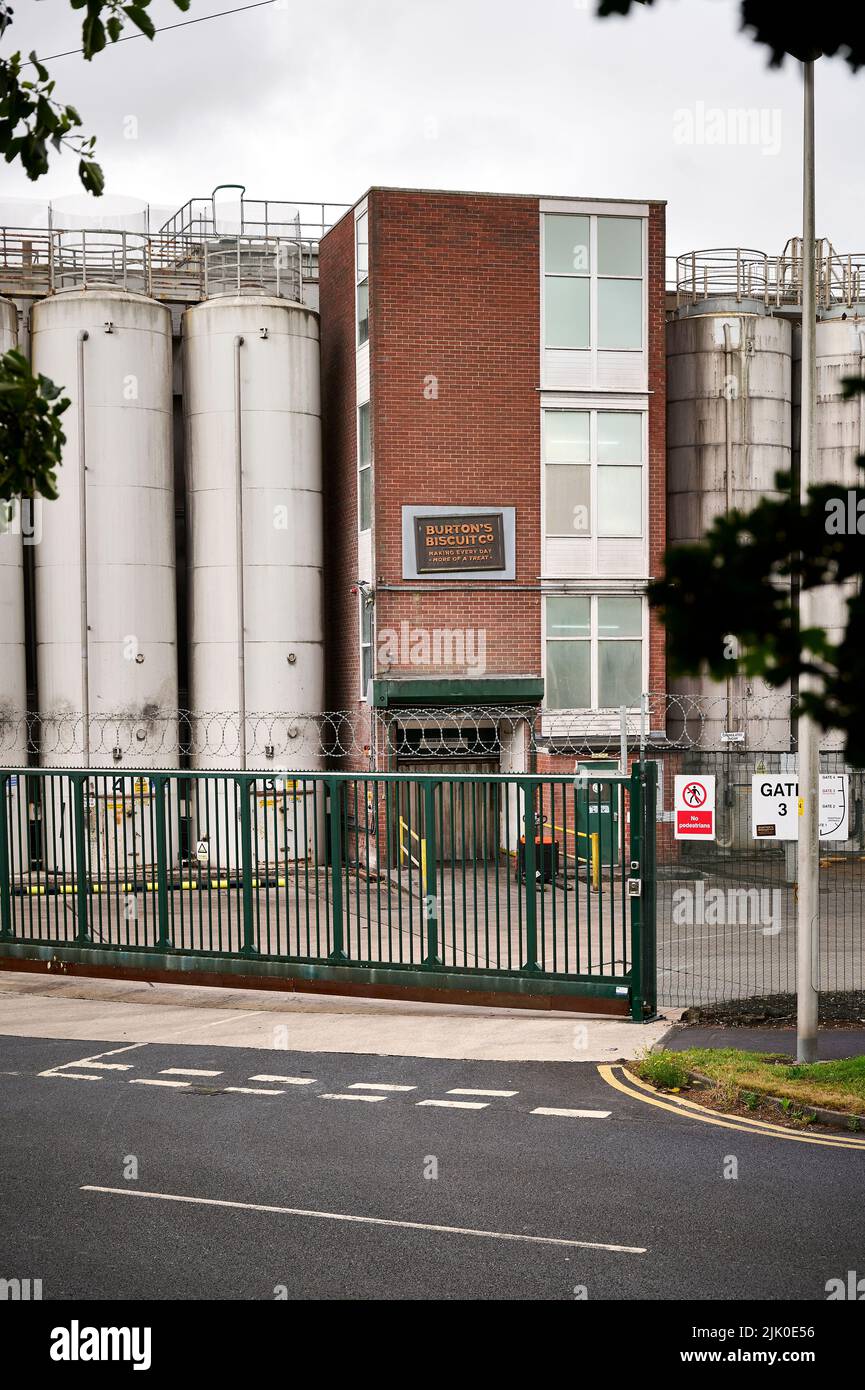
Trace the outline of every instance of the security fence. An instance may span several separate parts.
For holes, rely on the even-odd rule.
[[[177,805],[166,823],[178,865],[195,862],[196,817],[181,804],[203,794],[192,770],[223,770],[227,797],[244,761],[257,786],[281,788],[298,778],[351,773],[353,789],[342,794],[366,804],[365,778],[385,785],[388,775],[444,774],[436,815],[446,816],[449,798],[457,798],[446,832],[459,842],[463,884],[468,956],[472,931],[485,929],[488,892],[480,889],[475,909],[474,880],[490,873],[489,845],[516,863],[515,831],[505,843],[502,815],[477,792],[457,791],[462,781],[499,772],[541,774],[569,786],[581,768],[623,773],[639,760],[654,763],[657,772],[658,938],[659,999],[668,1006],[730,1004],[748,1013],[754,1000],[782,1002],[796,989],[796,844],[754,835],[751,780],[758,774],[795,774],[796,703],[785,694],[739,684],[735,697],[648,692],[629,710],[559,711],[504,705],[356,709],[312,714],[248,712],[242,736],[237,712],[173,711],[138,720],[128,715],[0,718],[0,767],[61,766],[118,784],[120,800],[132,798],[136,775],[148,783],[165,770]],[[822,771],[844,775],[849,809],[845,838],[823,841],[820,850],[820,931],[817,986],[824,995],[844,996],[855,1017],[865,1013],[865,772],[846,766],[838,738],[825,738]],[[343,842],[359,863],[367,852],[384,853],[388,872],[423,878],[428,849],[413,808],[387,806],[361,853],[347,823]],[[608,853],[597,817],[585,824],[549,805],[542,818],[545,834],[557,844],[562,863],[590,895],[609,868]],[[674,839],[674,785],[676,774],[703,774],[716,778],[715,834],[711,840],[688,842]],[[49,831],[50,798],[29,778],[27,794],[18,793],[22,832],[37,847],[30,862],[36,872]],[[217,850],[220,867],[243,820],[224,811],[214,825],[223,841]],[[209,876],[207,893],[237,891],[227,873]],[[573,942],[567,935],[555,944],[557,970],[568,940],[567,972],[573,964]],[[489,958],[497,967],[512,968],[516,928],[509,957]],[[322,903],[310,900],[309,912],[322,921]],[[302,896],[303,881],[294,876],[291,891]],[[603,912],[610,885],[600,894]]]
[[[638,1020],[655,1012],[654,874],[655,768],[649,763],[622,775],[576,781],[572,776],[301,773],[293,775],[191,772],[0,771],[0,957],[129,969],[291,979],[377,991],[412,989],[427,998],[446,992],[576,1009],[601,1000]]]

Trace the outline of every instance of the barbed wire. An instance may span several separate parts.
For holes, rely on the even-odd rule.
[[[629,749],[647,753],[679,749],[789,751],[796,712],[796,698],[777,691],[736,697],[646,691],[638,709],[547,711],[536,706],[474,705],[379,710],[365,706],[347,710],[316,712],[258,711],[245,714],[245,748],[248,767],[310,769],[350,759],[380,766],[386,758],[496,758],[510,741],[524,739],[530,752],[548,756],[618,755],[624,738]],[[145,718],[133,713],[96,714],[31,712],[17,717],[0,712],[0,763],[8,767],[31,763],[142,767],[238,767],[243,743],[238,712],[181,710],[148,712]],[[844,740],[828,733],[821,742],[826,750],[840,749]]]

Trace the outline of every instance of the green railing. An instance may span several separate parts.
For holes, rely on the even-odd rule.
[[[224,975],[256,975],[424,990],[458,989],[490,994],[627,999],[634,1019],[655,1010],[654,913],[654,766],[646,763],[625,777],[491,776],[379,773],[148,772],[0,770],[0,949],[3,955],[154,970],[204,970]]]

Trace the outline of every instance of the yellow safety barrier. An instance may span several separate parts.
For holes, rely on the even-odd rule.
[[[566,835],[590,839],[591,884],[593,891],[598,892],[600,885],[600,863],[599,832],[588,832],[574,831],[565,827],[553,825],[553,830]],[[579,859],[579,855],[574,857]]]
[[[411,863],[421,869],[422,891],[426,896],[427,878],[427,853],[426,840],[415,832],[401,816],[399,822],[399,838],[400,864],[407,857]],[[408,835],[420,844],[420,860],[416,859],[405,846],[403,830],[408,830]]]

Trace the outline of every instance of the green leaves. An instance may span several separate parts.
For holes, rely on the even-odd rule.
[[[50,147],[60,153],[65,147],[79,156],[78,171],[80,182],[87,191],[98,197],[105,190],[102,169],[93,157],[95,140],[80,133],[82,120],[75,106],[62,104],[54,96],[54,82],[34,51],[25,64],[19,52],[0,60],[0,152],[7,163],[19,162],[31,180],[36,180],[48,172]],[[82,42],[84,57],[89,61],[111,43],[116,43],[130,26],[151,40],[157,32],[148,11],[150,0],[134,0],[133,4],[118,0],[68,0],[72,10],[83,11]],[[6,0],[0,0],[0,37],[11,26],[14,12]],[[189,8],[190,0],[173,0],[176,8],[185,13]]]
[[[61,451],[66,439],[59,419],[70,405],[70,400],[61,395],[62,388],[45,376],[32,374],[26,358],[18,350],[11,350],[0,357],[0,502],[39,495],[53,501],[58,495],[56,472],[61,462]]]

